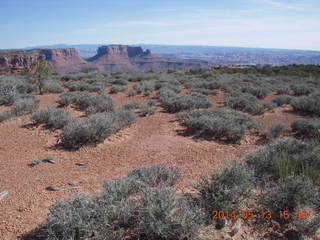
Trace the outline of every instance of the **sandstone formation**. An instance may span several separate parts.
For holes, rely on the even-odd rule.
[[[210,67],[209,63],[204,61],[167,58],[164,58],[153,56],[149,50],[143,51],[142,47],[133,47],[125,45],[111,45],[99,47],[96,55],[86,60],[82,59],[74,48],[58,49],[43,49],[21,50],[0,50],[0,73],[7,72],[13,73],[22,72],[31,72],[33,62],[39,59],[43,59],[47,61],[52,70],[58,72],[75,72],[79,71],[84,67],[89,67],[98,69],[104,72],[141,72],[152,71],[182,70],[204,68]]]

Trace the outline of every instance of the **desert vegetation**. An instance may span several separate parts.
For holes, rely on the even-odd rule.
[[[107,157],[113,159],[110,168],[121,169],[130,160],[132,168],[120,177],[105,180],[101,192],[92,195],[76,194],[53,204],[47,217],[39,226],[39,231],[48,239],[169,239],[211,239],[210,230],[232,237],[239,231],[247,237],[251,234],[259,239],[277,238],[281,239],[308,238],[316,235],[320,226],[319,203],[320,165],[319,142],[320,137],[319,106],[320,87],[319,80],[319,69],[312,66],[286,66],[282,67],[217,68],[201,70],[136,73],[101,73],[93,69],[87,69],[75,74],[58,74],[46,72],[30,75],[0,75],[0,126],[9,127],[14,123],[33,136],[50,137],[45,149],[65,158],[55,160],[51,166],[68,164],[69,158],[77,158],[80,167],[82,153],[88,151],[95,157],[105,152]],[[222,163],[223,167],[205,165],[196,179],[190,179],[179,168],[156,164],[145,166],[146,159],[157,155],[162,145],[177,155],[183,155],[195,146],[197,154],[210,151]],[[48,158],[41,156],[29,158],[26,165],[33,166],[27,170],[44,169]],[[116,138],[129,145],[119,149],[116,144],[104,140]],[[192,163],[184,164],[185,168],[195,168],[204,161],[201,157]],[[231,163],[224,160],[229,151],[233,153]],[[308,218],[294,218],[302,212],[309,213]],[[134,154],[123,158],[121,149]],[[140,131],[146,131],[140,138],[134,138],[133,133],[140,135]],[[154,142],[144,143],[144,139],[150,139]],[[46,68],[39,63],[39,71]],[[156,135],[149,131],[159,130]],[[236,214],[236,219],[227,215]],[[246,228],[247,236],[241,229]],[[259,228],[257,235],[252,232]],[[253,218],[253,214],[262,218]],[[239,223],[242,227],[236,231]],[[54,100],[48,101],[50,95]]]

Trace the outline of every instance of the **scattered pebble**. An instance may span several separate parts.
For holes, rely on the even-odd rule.
[[[4,192],[0,192],[0,200],[2,200],[7,194],[8,196],[8,192],[6,191],[2,191]]]

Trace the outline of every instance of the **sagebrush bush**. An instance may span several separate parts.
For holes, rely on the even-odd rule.
[[[227,167],[220,171],[214,173],[209,176],[202,176],[199,182],[196,186],[196,188],[199,192],[199,199],[202,206],[209,216],[213,211],[236,211],[240,210],[240,206],[243,201],[250,196],[250,193],[253,187],[253,178],[254,174],[252,169],[251,169],[244,163],[238,162],[234,162],[233,164]]]
[[[183,122],[183,123],[189,130],[197,132],[204,135],[210,136],[216,139],[225,140],[235,142],[242,138],[249,129],[257,127],[257,123],[244,114],[231,109],[220,109],[216,110],[194,110],[189,113],[183,114],[179,116]]]
[[[120,92],[123,92],[127,89],[121,85],[112,85],[112,87],[110,89],[109,93],[112,94]]]
[[[298,135],[305,138],[309,138],[313,139],[320,140],[320,120],[317,118],[313,118],[311,119],[307,119],[295,120],[291,125],[292,130]]]
[[[57,108],[53,106],[50,106],[47,108],[33,113],[31,117],[31,121],[35,124],[45,124],[46,128],[60,129],[67,125],[70,121],[74,121],[75,119],[67,112],[62,109]]]
[[[127,102],[123,107],[124,109],[131,110],[138,110],[140,116],[146,116],[154,114],[156,110],[156,108],[151,106],[150,105],[137,102]]]
[[[16,86],[10,85],[0,85],[0,105],[12,105],[18,97],[18,93],[19,94],[17,89]]]
[[[320,170],[320,153],[318,148],[312,144],[307,143],[293,138],[287,138],[285,139],[279,139],[273,143],[269,144],[262,148],[248,155],[246,159],[248,164],[255,169],[257,176],[264,177],[270,177],[274,179],[284,178],[290,175],[304,175],[312,179],[314,183],[319,183],[319,176],[315,173]]]
[[[180,112],[178,111],[187,110],[202,108],[208,108],[212,106],[212,105],[208,100],[206,96],[198,93],[191,93],[193,94],[182,96],[177,96],[171,97],[164,99],[160,99],[160,101],[165,110],[171,113]]]
[[[293,110],[304,114],[317,115],[319,115],[320,113],[320,93],[314,93],[307,96],[303,96],[294,98],[290,101],[290,103],[293,108]]]
[[[273,140],[279,137],[287,132],[288,130],[285,124],[281,123],[273,123],[269,128],[266,133],[266,136],[268,140]]]
[[[270,91],[268,88],[264,87],[244,86],[246,87],[242,87],[241,91],[247,93],[251,94],[256,97],[260,99],[265,98]]]
[[[45,81],[42,88],[42,93],[62,93],[64,90],[57,81],[51,80],[47,81]]]
[[[46,239],[53,240],[76,239],[108,239],[113,240],[132,239],[148,239],[177,240],[192,239],[197,236],[199,228],[202,224],[203,214],[201,210],[195,206],[191,206],[189,202],[183,197],[178,197],[174,189],[166,185],[159,185],[159,187],[151,187],[146,184],[141,184],[141,179],[137,179],[135,174],[124,178],[105,181],[103,185],[104,190],[100,193],[90,198],[84,195],[75,195],[68,200],[58,201],[50,208],[50,212],[45,223],[40,226],[46,234]],[[148,176],[148,173],[143,173],[143,171],[150,171],[153,167],[138,170],[141,176]],[[165,168],[160,171],[166,172]]]
[[[273,219],[279,221],[292,221],[295,219],[291,216],[289,219],[280,218],[280,211],[288,211],[292,215],[294,214],[296,210],[300,209],[300,210],[307,206],[313,205],[316,190],[309,178],[305,176],[296,176],[292,175],[273,183],[275,182],[270,182],[264,187],[261,195],[259,196],[260,200],[259,202],[261,207],[264,209],[272,209],[273,215]]]
[[[290,104],[292,99],[293,99],[293,97],[288,95],[279,95],[272,99],[272,103],[273,102],[277,104],[277,106],[281,106],[286,104]]]
[[[293,92],[294,95],[297,96],[308,95],[313,92],[315,91],[315,89],[311,87],[305,86],[301,84],[297,85],[291,85],[290,87]]]
[[[34,111],[38,108],[39,101],[35,96],[31,95],[27,95],[23,97],[21,97],[15,101],[10,110],[12,116],[20,116],[24,114],[28,114],[33,112]]]
[[[128,126],[134,122],[136,117],[134,113],[130,111],[126,110],[117,110],[106,114],[100,113],[91,115],[83,121],[79,120],[70,121],[63,129],[62,133],[60,134],[58,142],[66,149],[78,149],[84,145],[101,143],[103,141],[108,137],[119,130]]]
[[[130,97],[132,97],[138,94],[136,90],[132,89],[131,89],[127,92],[127,96]]]
[[[132,170],[128,173],[128,177],[135,180],[147,185],[151,187],[156,187],[163,184],[165,185],[172,186],[176,184],[181,177],[180,171],[179,171],[177,167],[175,167],[167,168],[160,164],[156,164],[158,165],[147,166],[143,166]]]
[[[232,92],[225,95],[224,102],[225,106],[231,107],[231,108],[242,111],[254,114],[262,114],[265,110],[265,109],[261,103],[259,103],[256,97],[248,93],[234,92]]]
[[[91,94],[87,92],[81,92],[75,91],[77,92],[71,92],[65,93],[60,96],[58,100],[58,103],[62,106],[67,106],[71,104],[74,104],[80,108],[81,109],[85,109],[87,114],[91,114],[99,112],[108,112],[113,110],[114,108],[113,102],[111,96],[103,93],[96,95]]]
[[[194,88],[196,89],[193,89],[192,88],[191,93],[199,93],[205,95],[216,95],[218,92],[215,90],[208,89],[202,88]]]

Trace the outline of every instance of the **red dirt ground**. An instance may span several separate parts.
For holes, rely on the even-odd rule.
[[[101,144],[94,148],[84,148],[75,152],[71,152],[55,149],[56,138],[59,132],[46,130],[41,127],[26,128],[26,124],[30,124],[29,116],[25,116],[8,120],[0,123],[0,191],[8,191],[9,193],[0,203],[0,239],[6,240],[15,239],[19,236],[30,231],[36,227],[38,223],[43,221],[48,212],[48,208],[58,199],[65,198],[77,192],[92,193],[98,190],[102,180],[126,175],[129,169],[143,165],[161,163],[167,166],[177,165],[182,170],[184,177],[179,187],[183,187],[195,182],[201,174],[223,166],[242,154],[250,152],[259,147],[256,136],[248,135],[238,144],[230,145],[204,140],[196,140],[191,137],[182,136],[179,132],[185,129],[179,125],[174,114],[163,113],[159,107],[155,115],[143,118],[139,118],[135,124],[111,137]],[[268,126],[275,121],[281,121],[287,124],[299,117],[289,112],[289,107],[275,109],[275,113],[266,113],[261,116],[254,116],[255,119]],[[129,101],[147,102],[151,97],[145,98],[140,96],[126,97],[125,92],[113,95],[115,105],[120,106]],[[49,192],[45,188],[49,186],[67,186],[70,182],[81,186],[81,188],[68,191]],[[60,94],[40,95],[40,109],[50,104],[54,104]],[[42,163],[31,168],[27,165],[33,160],[45,157],[50,154],[56,160],[56,164]],[[223,100],[223,93],[219,92],[216,96],[208,97],[216,105]],[[80,117],[82,113],[69,107],[68,111]],[[88,163],[84,166],[76,166],[76,162]]]

